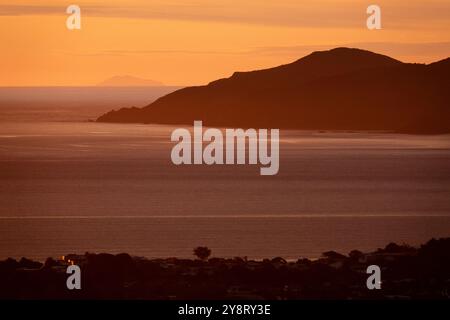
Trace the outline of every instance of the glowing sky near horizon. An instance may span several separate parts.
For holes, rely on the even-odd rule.
[[[315,50],[322,50],[338,46],[358,47],[389,55],[402,61],[427,63],[445,58],[450,55],[450,0],[417,1],[395,0],[370,2],[357,0],[268,0],[264,1],[248,0],[184,0],[118,0],[114,1],[90,0],[58,1],[54,0],[32,1],[10,1],[0,0],[0,86],[55,85],[93,85],[115,75],[130,75],[174,85],[203,84],[218,78],[230,76],[234,71],[243,71],[269,67],[291,62]],[[370,31],[366,28],[366,7],[373,3],[380,5],[382,12],[382,30]],[[73,2],[81,7],[82,30],[70,31],[66,28],[66,7]]]

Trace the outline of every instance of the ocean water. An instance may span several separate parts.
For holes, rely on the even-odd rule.
[[[157,125],[105,124],[81,121],[80,115],[70,116],[75,108],[52,104],[50,110],[36,112],[35,108],[16,102],[8,106],[4,97],[0,110],[0,258],[23,256],[42,260],[49,256],[89,252],[124,252],[145,257],[191,257],[194,246],[205,245],[211,248],[215,256],[260,258],[280,256],[290,259],[301,257],[317,258],[323,251],[334,250],[346,253],[353,249],[373,250],[392,241],[417,245],[434,237],[450,236],[450,135],[428,136],[362,132],[281,131],[280,170],[277,176],[259,176],[259,165],[233,166],[174,166],[170,159],[171,148],[170,135],[174,127]],[[85,113],[95,115],[96,108]]]
[[[85,121],[89,119],[95,119],[99,116],[113,109],[117,109],[130,106],[142,107],[147,105],[161,96],[174,91],[180,87],[166,86],[160,87],[0,87],[0,123],[8,121],[11,122],[67,121],[71,122],[76,121]]]

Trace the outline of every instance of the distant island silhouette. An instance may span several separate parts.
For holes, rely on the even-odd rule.
[[[98,122],[176,124],[192,124],[194,120],[203,120],[207,126],[270,128],[282,128],[316,130],[381,130],[410,133],[450,133],[450,58],[429,64],[420,64],[404,63],[387,56],[360,49],[348,48],[336,48],[328,51],[314,52],[292,63],[268,69],[248,72],[235,72],[231,77],[214,81],[205,86],[187,87],[164,96],[144,108],[123,108],[117,111],[111,111],[99,117]]]
[[[132,76],[126,75],[121,75],[119,76],[114,76],[103,81],[97,84],[97,86],[102,87],[136,87],[157,86],[164,86],[164,84],[160,82],[148,79],[144,79]]]
[[[43,263],[24,258],[18,261],[10,258],[0,262],[0,299],[151,299],[155,300],[182,299],[204,299],[255,300],[264,299],[275,300],[316,299],[449,299],[450,290],[450,238],[431,239],[431,240],[417,248],[404,244],[391,243],[384,247],[368,254],[354,249],[346,255],[332,251],[324,252],[321,258],[316,260],[300,258],[296,261],[287,261],[281,257],[254,261],[243,257],[228,258],[210,257],[211,251],[208,247],[196,247],[193,252],[197,259],[148,259],[141,257],[133,257],[125,253],[115,255],[102,253],[69,254],[58,259],[49,258]],[[66,290],[66,268],[72,264],[76,264],[82,269],[81,290]],[[378,265],[381,269],[381,290],[369,290],[366,285],[367,269],[369,265]]]

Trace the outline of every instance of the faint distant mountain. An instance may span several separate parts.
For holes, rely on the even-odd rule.
[[[124,76],[114,76],[105,80],[97,85],[97,86],[106,87],[129,87],[150,86],[162,86],[164,85],[160,82],[152,80],[139,78],[127,75],[122,75]]]
[[[359,49],[338,48],[327,51],[315,52],[292,63],[268,69],[248,72],[236,72],[231,77],[214,81],[205,86],[183,88],[160,98],[144,108],[127,108],[109,112],[97,119],[101,122],[180,124],[192,124],[194,120],[204,120],[204,125],[211,126],[337,130],[385,130],[402,132],[431,133],[450,132],[450,58],[427,65],[403,63],[390,57]]]

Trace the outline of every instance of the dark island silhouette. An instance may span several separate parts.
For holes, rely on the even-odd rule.
[[[117,111],[111,111],[99,117],[98,122],[173,124],[192,124],[194,120],[203,120],[205,125],[223,127],[284,128],[314,130],[380,130],[411,133],[450,133],[450,58],[429,64],[420,64],[404,63],[389,57],[360,49],[344,48],[337,48],[327,51],[315,52],[292,63],[268,69],[248,72],[236,72],[231,77],[214,81],[205,86],[187,87],[164,96],[144,108],[124,108]]]
[[[176,258],[152,259],[131,256],[125,253],[115,255],[103,253],[70,254],[57,260],[49,258],[43,263],[23,258],[18,261],[11,259],[0,261],[0,299],[151,299],[156,300],[179,299],[271,299],[450,299],[450,237],[431,240],[417,248],[404,244],[400,245],[393,243],[368,254],[355,249],[346,255],[331,251],[324,252],[321,258],[314,260],[300,258],[296,261],[287,261],[281,257],[255,261],[244,257],[226,258],[210,257],[211,251],[208,247],[197,247],[193,252],[197,259],[180,259]],[[81,290],[68,290],[66,286],[67,275],[66,270],[70,264],[77,264],[81,269]],[[368,276],[367,269],[369,265],[378,265],[381,270],[381,289],[369,290],[366,285]]]

